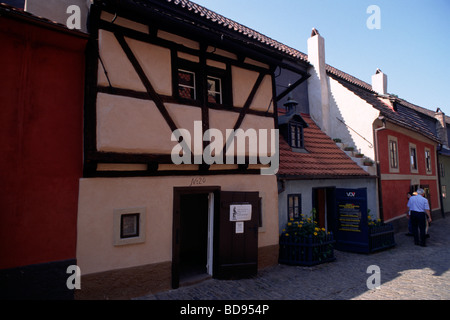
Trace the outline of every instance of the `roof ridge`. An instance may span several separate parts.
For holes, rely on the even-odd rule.
[[[190,11],[193,10],[197,14],[211,21],[240,33],[250,38],[257,40],[262,43],[294,57],[308,62],[308,58],[306,54],[300,51],[274,39],[264,34],[220,14],[194,2],[189,0],[164,0],[167,2],[185,8]]]

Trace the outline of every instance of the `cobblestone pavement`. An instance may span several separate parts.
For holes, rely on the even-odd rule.
[[[256,277],[250,279],[225,281],[212,279],[187,287],[138,298],[140,300],[445,300],[450,299],[450,216],[443,219],[434,220],[429,229],[430,237],[427,241],[427,247],[414,246],[412,237],[406,236],[404,232],[396,233],[395,240],[397,245],[393,248],[373,254],[360,254],[335,251],[336,261],[312,267],[301,267],[281,265],[261,270]],[[367,282],[372,273],[367,273],[367,268],[372,265],[380,267],[381,279],[381,285],[379,289],[368,289]]]

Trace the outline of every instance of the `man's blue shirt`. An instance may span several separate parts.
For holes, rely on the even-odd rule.
[[[420,195],[415,195],[417,196],[412,196],[409,200],[407,205],[411,211],[421,212],[425,212],[425,210],[430,210],[428,200],[422,196]]]

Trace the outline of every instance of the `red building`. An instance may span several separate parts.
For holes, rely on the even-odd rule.
[[[0,4],[0,68],[1,72],[0,103],[0,201],[2,209],[0,215],[0,297],[5,299],[28,298],[59,298],[74,295],[66,288],[67,266],[76,264],[76,234],[79,179],[82,175],[82,134],[84,91],[84,52],[87,41],[86,35],[45,19],[39,18],[15,8]]]
[[[375,148],[375,160],[378,166],[380,215],[384,221],[393,222],[399,227],[405,225],[406,219],[399,219],[404,217],[407,210],[407,192],[415,191],[420,187],[424,189],[430,205],[431,212],[441,213],[441,206],[439,192],[439,177],[437,167],[437,151],[439,147],[440,141],[436,133],[436,119],[423,113],[421,108],[395,96],[385,93],[378,93],[372,90],[371,86],[339,70],[329,68],[328,73],[330,77],[378,111],[379,115],[372,123]]]
[[[407,195],[407,191],[415,191],[420,187],[425,190],[432,211],[440,210],[438,174],[437,171],[437,140],[423,132],[410,130],[404,128],[393,123],[388,123],[385,128],[377,132],[381,181],[382,186],[384,219],[389,220],[397,217],[406,211]]]

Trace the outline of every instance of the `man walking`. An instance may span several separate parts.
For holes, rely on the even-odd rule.
[[[426,246],[426,221],[431,222],[430,207],[427,199],[423,197],[424,190],[420,188],[417,190],[417,194],[409,198],[408,205],[411,214],[410,216],[412,228],[412,232],[414,237],[414,243],[417,245]]]

